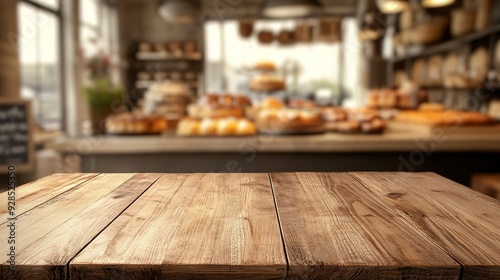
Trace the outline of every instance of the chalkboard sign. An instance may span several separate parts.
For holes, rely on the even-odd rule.
[[[32,124],[31,105],[29,101],[17,101],[0,99],[0,170],[6,170],[10,166],[15,166],[17,171],[22,172],[27,172],[32,170],[34,165],[34,148],[32,138]]]

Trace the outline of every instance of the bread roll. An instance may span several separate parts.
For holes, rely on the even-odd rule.
[[[228,119],[223,119],[218,121],[217,124],[216,134],[222,136],[234,135],[236,133],[237,127],[238,124],[236,119],[232,118],[226,118]]]
[[[209,136],[210,135],[215,135],[217,131],[217,121],[212,119],[206,118],[202,120],[200,124],[199,133],[201,135]]]
[[[255,125],[254,123],[250,121],[245,119],[242,119],[238,121],[238,122],[236,130],[236,135],[241,135],[239,136],[248,135],[252,135],[256,134],[257,130]]]
[[[275,98],[266,98],[261,104],[260,106],[263,108],[270,109],[280,109],[285,107],[285,105],[279,100]]]
[[[177,134],[181,136],[194,136],[199,134],[200,126],[200,125],[199,121],[191,119],[185,119],[181,121],[180,121],[177,128]]]

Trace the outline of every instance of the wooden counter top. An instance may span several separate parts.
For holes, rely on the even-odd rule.
[[[255,150],[262,152],[281,152],[285,153],[304,152],[408,152],[430,148],[435,151],[450,152],[500,152],[500,134],[444,135],[431,136],[417,132],[401,131],[389,131],[381,135],[347,135],[331,134],[304,136],[263,136],[241,137],[204,137],[149,136],[125,137],[115,136],[87,137],[75,139],[66,139],[47,146],[63,153],[74,153],[86,155],[107,154],[141,154],[164,153],[205,153],[228,152],[237,153],[242,151]]]
[[[1,279],[288,279],[500,279],[500,202],[432,173],[283,173],[255,174],[57,174],[17,188],[16,195],[17,204],[14,235],[16,242],[15,272],[10,270],[8,246],[0,246],[0,255],[4,257]],[[8,220],[1,225],[0,235],[9,236]],[[8,213],[1,213],[5,221]]]

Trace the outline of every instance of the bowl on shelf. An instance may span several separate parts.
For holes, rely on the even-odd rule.
[[[415,44],[429,44],[437,42],[441,40],[446,30],[449,23],[448,17],[442,16],[434,16],[419,23],[412,31],[411,41]]]
[[[412,38],[414,34],[413,35],[413,30],[405,30],[400,33],[400,41],[402,45],[408,45],[412,43]]]
[[[438,30],[427,24],[423,25],[419,25],[413,30],[412,31],[413,36],[411,36],[411,42],[414,44],[429,44],[437,42],[442,39],[442,32]]]

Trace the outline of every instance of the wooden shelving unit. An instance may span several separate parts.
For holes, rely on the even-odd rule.
[[[388,60],[388,70],[387,83],[388,87],[394,87],[394,74],[398,71],[404,71],[407,76],[411,78],[413,63],[418,59],[428,59],[434,55],[447,55],[454,52],[470,54],[479,46],[483,46],[488,48],[491,62],[490,69],[494,69],[493,61],[495,60],[495,47],[500,37],[500,23],[495,23],[487,28],[455,38],[446,37],[444,41],[432,45],[422,46],[412,46],[408,48],[406,53]],[[466,88],[447,88],[442,86],[438,87],[432,86],[421,88],[445,97],[441,100],[449,100],[443,103],[449,104],[455,102],[458,95],[471,97],[479,91],[489,92],[489,100],[483,101],[488,103],[493,99],[500,97],[500,84],[495,82],[485,82],[478,87]],[[468,108],[475,110],[480,108]],[[495,70],[500,71],[500,69]]]
[[[137,53],[136,55],[136,59],[140,61],[201,61],[202,59],[202,54],[200,53],[196,53],[179,55],[175,55],[167,53],[158,53],[153,52],[149,53]]]
[[[392,59],[392,63],[396,63],[408,60],[431,56],[436,54],[443,53],[451,52],[456,49],[463,46],[471,43],[478,40],[483,39],[487,37],[497,37],[500,32],[500,23],[483,30],[465,35],[461,37],[455,38],[439,43],[425,47],[422,47],[420,51],[415,52],[406,54],[402,56],[398,56]]]
[[[193,94],[196,94],[200,88],[200,82],[203,78],[204,64],[203,55],[201,52],[178,54],[155,52],[138,52],[138,42],[134,42],[131,47],[128,62],[127,78],[128,98],[128,107],[135,107],[139,101],[150,86],[157,83],[153,77],[145,81],[141,81],[137,79],[137,74],[143,70],[152,76],[156,73],[161,72],[182,72],[180,73],[191,72],[196,73],[196,80],[182,80],[190,87]]]

